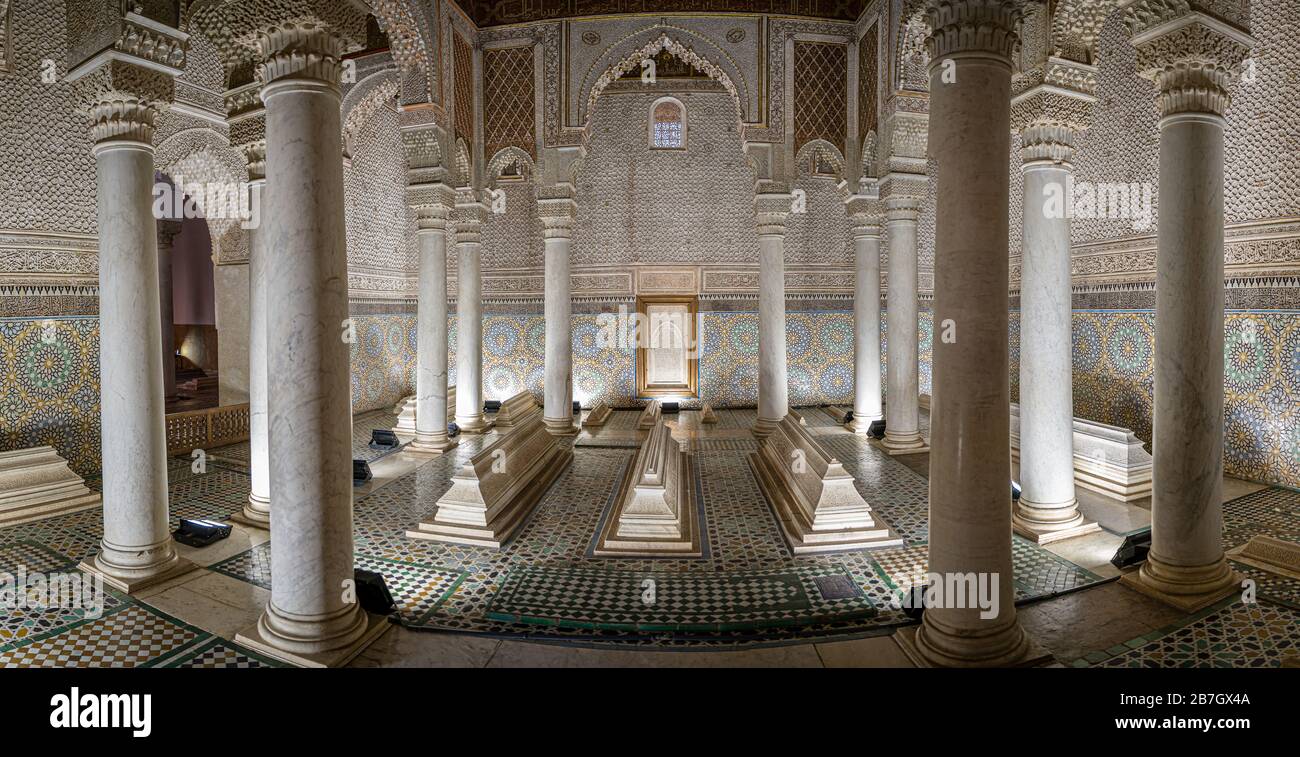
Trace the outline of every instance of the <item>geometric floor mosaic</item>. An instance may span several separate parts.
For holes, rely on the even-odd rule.
[[[896,591],[926,558],[928,481],[909,467],[808,411],[808,425],[854,477],[857,489],[906,542],[900,548],[796,557],[791,554],[746,460],[754,442],[737,433],[754,423],[754,410],[719,410],[719,421],[684,445],[693,452],[703,551],[702,558],[595,558],[590,544],[636,450],[622,447],[582,447],[504,549],[498,551],[406,538],[405,531],[432,514],[436,500],[449,489],[451,474],[498,435],[460,435],[458,447],[354,502],[355,565],[383,574],[398,605],[404,626],[588,644],[663,647],[762,645],[887,632],[912,621],[895,605]],[[0,611],[0,664],[70,664],[211,667],[262,667],[275,663],[109,590],[101,618],[76,613]],[[207,471],[193,471],[188,455],[169,462],[172,527],[179,516],[223,519],[241,508],[248,493],[247,444],[209,450]],[[96,551],[102,534],[102,513],[91,510],[0,529],[0,570],[17,565],[62,571]],[[1021,538],[1013,539],[1014,586],[1018,603],[1097,584],[1099,577]],[[1268,489],[1225,505],[1226,541],[1262,531],[1291,539],[1300,516],[1300,494]],[[214,571],[266,588],[271,587],[270,544],[262,544],[213,566]],[[366,447],[372,429],[391,425],[395,416],[379,411],[360,417],[354,429],[354,457],[373,460],[383,453]],[[1260,578],[1260,598],[1300,600],[1300,586]],[[1294,620],[1288,608],[1264,604],[1267,624]],[[1204,616],[1210,628],[1247,628],[1236,619]],[[632,426],[639,413],[616,410],[610,427]],[[654,601],[645,602],[646,578],[654,581]],[[1281,636],[1269,642],[1279,655],[1285,644]]]
[[[1093,652],[1073,662],[1074,667],[1147,668],[1226,667],[1279,668],[1284,658],[1300,656],[1300,613],[1293,609],[1265,603],[1244,604],[1236,595],[1181,621],[1108,649]]]
[[[498,551],[409,539],[404,532],[434,512],[433,503],[449,489],[451,473],[497,436],[461,435],[458,448],[356,501],[354,523],[357,566],[384,574],[408,627],[445,629],[515,637],[658,646],[774,643],[844,634],[884,633],[912,621],[894,605],[894,587],[881,573],[876,559],[888,559],[889,550],[793,557],[745,459],[755,444],[741,432],[753,422],[753,410],[720,410],[719,423],[684,445],[694,454],[704,557],[700,558],[595,558],[589,546],[636,450],[613,446],[578,446],[574,458],[504,549]],[[822,441],[845,463],[861,493],[923,559],[925,551],[928,482],[906,466],[869,446],[861,436],[839,431],[814,410],[804,413]],[[1017,600],[1035,599],[1097,583],[1098,577],[1024,540],[1015,541]],[[263,544],[214,566],[214,570],[266,588],[270,586],[270,545]],[[638,413],[616,410],[605,428],[632,428]],[[646,578],[654,580],[655,602],[643,602]],[[700,428],[691,418],[682,428]]]

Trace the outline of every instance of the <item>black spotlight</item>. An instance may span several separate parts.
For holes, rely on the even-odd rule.
[[[372,449],[391,449],[400,445],[400,441],[393,431],[388,429],[374,429],[368,446]]]
[[[182,519],[179,524],[179,528],[172,534],[176,541],[191,547],[204,547],[228,537],[232,529],[231,525],[209,520]]]
[[[679,412],[679,403],[675,401],[670,402],[661,402],[661,414],[674,414]]]
[[[853,411],[851,410],[846,411],[844,416],[843,423],[847,424],[853,420]]]
[[[459,426],[453,421],[448,423],[448,436],[453,437],[457,436],[460,432]]]
[[[373,476],[367,461],[358,459],[353,459],[353,485],[358,486],[362,485],[371,480]]]
[[[356,568],[354,572],[354,579],[358,601],[365,611],[372,614],[387,616],[395,612],[397,608],[396,604],[386,584],[384,577],[379,573]]]
[[[484,403],[484,412],[494,413],[499,411],[502,403],[498,400],[486,400]]]
[[[1124,568],[1138,564],[1146,560],[1151,547],[1151,532],[1149,528],[1126,537],[1110,561],[1116,568]]]
[[[581,402],[575,399],[572,404],[573,406],[573,413],[578,415],[581,411]]]
[[[1020,499],[1022,491],[1021,487],[1016,481],[1012,480],[1011,483],[1011,494],[1013,502],[1017,501]]]
[[[868,434],[874,438],[881,439],[884,437],[886,428],[886,422],[883,420],[877,420],[871,422],[868,428]]]

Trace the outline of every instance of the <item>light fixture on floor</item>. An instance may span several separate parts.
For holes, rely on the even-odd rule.
[[[1151,532],[1149,528],[1129,535],[1124,540],[1110,561],[1113,566],[1120,569],[1138,564],[1146,560],[1151,547]]]
[[[870,422],[868,429],[868,435],[881,440],[884,437],[886,428],[886,423],[883,419]]]
[[[581,402],[575,399],[572,404],[573,413],[578,415],[581,411]]]
[[[448,423],[448,436],[453,437],[457,436],[460,432],[459,426],[453,421]]]
[[[400,441],[394,432],[388,429],[373,429],[371,439],[368,446],[372,449],[391,449],[400,445]]]
[[[204,547],[228,537],[232,529],[230,525],[216,521],[196,519],[187,519],[181,518],[178,529],[172,534],[176,541],[191,547]]]
[[[674,414],[679,412],[679,403],[675,401],[661,402],[661,414]]]
[[[358,568],[354,568],[354,580],[356,588],[356,597],[363,610],[371,614],[387,616],[397,611],[397,606],[382,574]]]
[[[486,400],[484,403],[484,412],[490,413],[494,413],[500,410],[502,403],[498,400]]]
[[[367,461],[358,459],[353,459],[353,485],[358,486],[362,485],[371,480],[373,476]]]
[[[1019,500],[1021,496],[1022,490],[1021,486],[1015,480],[1011,480],[1011,496],[1014,503]]]

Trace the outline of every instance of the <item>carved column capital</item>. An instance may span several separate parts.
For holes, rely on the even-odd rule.
[[[1097,99],[1090,92],[1069,88],[1061,84],[1043,83],[1013,97],[1011,105],[1011,127],[1021,135],[1022,160],[1027,164],[1045,161],[1060,163],[1071,163],[1074,153],[1074,142],[1077,132],[1087,128],[1091,122],[1092,108]]]
[[[454,215],[455,244],[479,244],[481,239],[482,226],[486,219],[489,212],[487,205],[480,201],[472,190],[463,189],[457,191]]]
[[[906,196],[895,196],[886,200],[886,218],[892,222],[902,221],[917,222],[920,216],[921,202],[919,198]]]
[[[785,192],[764,192],[756,195],[754,203],[757,232],[759,236],[783,236],[785,232],[785,224],[792,207],[792,196]]]
[[[877,197],[861,195],[854,195],[846,203],[846,211],[850,219],[854,238],[867,237],[879,237],[884,217],[884,206]]]
[[[324,82],[335,87],[340,86],[344,40],[327,25],[318,21],[304,20],[283,23],[257,33],[257,46],[261,58],[257,70],[258,79],[264,87],[278,81],[292,79],[303,79]]]
[[[1137,68],[1141,75],[1155,82],[1159,91],[1158,106],[1162,117],[1183,113],[1205,113],[1223,116],[1231,102],[1230,88],[1254,42],[1248,31],[1245,18],[1226,13],[1215,5],[1194,0],[1133,0],[1124,7],[1124,20],[1137,53]]]
[[[931,68],[942,64],[941,58],[957,55],[986,55],[1010,61],[1017,42],[1017,26],[1023,12],[1023,0],[927,0],[926,11],[932,31],[927,40]]]
[[[543,225],[543,239],[560,238],[570,239],[576,222],[577,205],[568,192],[549,193],[556,196],[546,196],[539,192],[537,203],[537,213]]]
[[[454,190],[443,182],[428,182],[408,186],[406,194],[407,203],[415,217],[418,233],[432,232],[437,233],[445,233],[455,208],[456,195]]]

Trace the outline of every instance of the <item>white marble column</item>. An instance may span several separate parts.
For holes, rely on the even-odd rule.
[[[268,372],[277,379],[268,384],[271,491],[276,525],[271,530],[271,597],[256,625],[236,635],[238,642],[300,664],[337,665],[347,660],[382,627],[361,610],[353,589],[353,556],[349,344],[344,340],[348,309],[341,146],[340,87],[342,40],[321,23],[285,23],[259,35],[261,95],[266,109],[266,180],[271,189],[263,219],[264,249],[270,250],[266,300]]]
[[[1020,445],[1019,481],[1023,490],[1013,512],[1014,531],[1041,544],[1098,531],[1100,527],[1080,514],[1075,496],[1073,451],[1071,287],[1070,257],[1071,253],[1070,217],[1064,205],[1071,184],[1074,129],[1061,123],[1061,113],[1055,120],[1037,119],[1021,129],[1023,192],[1020,357]],[[1058,87],[1051,95],[1064,99]]]
[[[457,334],[457,393],[456,422],[462,432],[481,433],[491,428],[483,413],[482,371],[482,310],[480,257],[481,227],[486,215],[486,206],[468,194],[466,190],[461,190],[462,196],[457,198],[455,232],[458,263]]]
[[[193,569],[192,563],[178,556],[169,528],[167,459],[164,394],[159,333],[160,316],[157,226],[151,208],[154,173],[152,141],[156,111],[151,102],[117,91],[97,99],[91,111],[96,167],[99,256],[99,301],[103,511],[104,533],[98,553],[81,564],[81,569],[102,575],[106,583],[130,593]]]
[[[175,238],[182,232],[182,222],[174,220],[159,220],[157,224],[158,244],[158,265],[163,386],[165,401],[177,398],[176,386],[173,286],[173,253]]]
[[[261,226],[265,221],[264,214],[259,214],[259,227],[247,229],[249,252],[249,334],[250,492],[247,502],[235,519],[247,525],[269,527],[271,509],[269,424],[268,409],[267,281],[270,271],[270,252],[265,245],[265,234]],[[249,163],[251,202],[265,210],[267,199],[265,173],[265,143],[261,142],[245,150]]]
[[[854,344],[855,364],[853,418],[848,426],[857,433],[865,434],[873,421],[881,420],[883,416],[880,365],[880,216],[875,198],[855,197],[848,202],[848,209],[852,222],[855,253]]]
[[[931,417],[929,571],[940,576],[949,590],[925,610],[921,625],[904,648],[923,664],[946,666],[1001,666],[1023,662],[1030,653],[1029,640],[1018,622],[1014,599],[1011,541],[1008,306],[1009,270],[1008,248],[1011,58],[1021,6],[1011,0],[967,0],[963,4],[926,0],[931,26],[929,149],[937,165],[933,393]],[[973,576],[984,602],[969,588],[954,586],[956,577]],[[955,82],[943,79],[955,63]]]
[[[1230,103],[1229,90],[1234,74],[1252,46],[1245,19],[1228,17],[1240,27],[1200,12],[1212,3],[1186,2],[1191,11],[1170,11],[1166,5],[1140,0],[1125,9],[1140,72],[1157,83],[1160,116],[1159,203],[1157,242],[1155,364],[1153,438],[1152,548],[1139,573],[1124,576],[1131,586],[1189,612],[1207,606],[1237,590],[1240,578],[1225,561],[1222,542],[1224,279],[1224,114]]]
[[[760,438],[770,435],[788,412],[788,390],[785,317],[784,262],[785,222],[791,208],[791,196],[787,193],[758,193],[755,202],[759,255],[759,367],[757,420],[753,429],[753,435]]]
[[[544,421],[548,431],[555,435],[565,436],[576,434],[578,430],[573,421],[572,398],[572,348],[571,325],[570,248],[577,206],[571,198],[539,199],[539,215],[543,223],[545,255],[544,312],[545,316]]]
[[[416,437],[405,451],[415,454],[439,455],[456,446],[459,442],[448,435],[447,401],[448,373],[447,223],[454,204],[454,192],[443,183],[422,186],[419,191],[428,195],[427,200],[416,209],[419,256],[419,292],[417,310],[417,348]]]
[[[925,442],[919,431],[918,320],[917,226],[921,202],[914,197],[895,195],[886,200],[889,244],[887,275],[887,354],[886,361],[887,381],[886,426],[883,444],[892,453],[912,453],[926,450]]]

